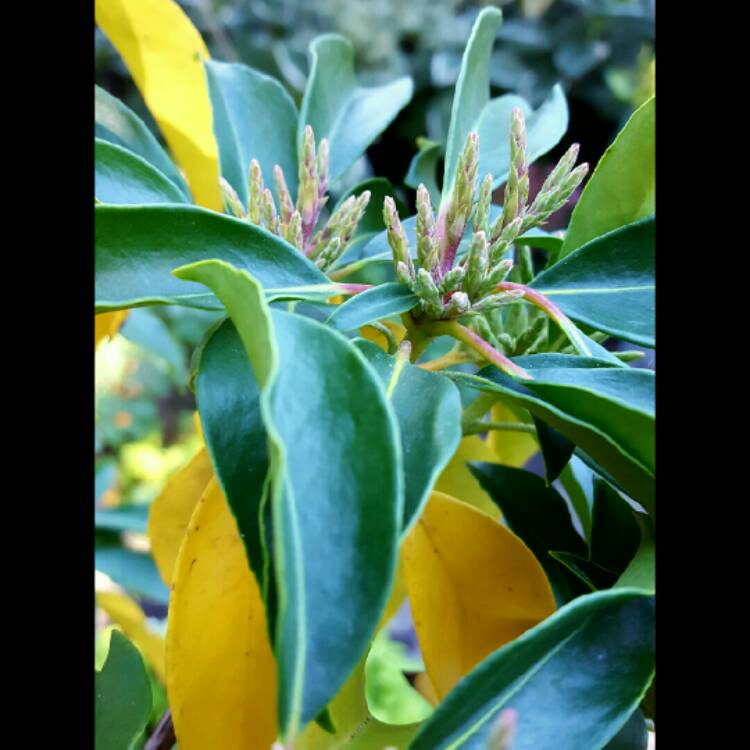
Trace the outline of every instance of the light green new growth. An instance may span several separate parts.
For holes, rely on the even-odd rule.
[[[350,196],[333,214],[322,229],[315,232],[323,208],[327,202],[329,147],[326,139],[321,140],[317,150],[312,128],[308,125],[305,129],[299,164],[299,186],[295,203],[288,187],[283,170],[279,165],[274,165],[273,174],[278,206],[270,189],[265,187],[261,168],[256,158],[249,163],[248,204],[245,209],[234,190],[224,178],[220,177],[220,186],[226,208],[232,215],[264,228],[283,239],[310,258],[324,272],[330,269],[346,250],[354,235],[370,200],[370,191],[365,191],[358,196]]]

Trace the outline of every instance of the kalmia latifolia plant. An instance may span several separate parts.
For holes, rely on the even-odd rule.
[[[96,21],[122,55],[168,145],[169,153],[134,113],[103,89],[95,89],[96,345],[115,335],[130,308],[152,305],[185,306],[220,313],[194,353],[190,377],[202,447],[169,481],[149,510],[150,552],[171,595],[165,636],[146,620],[126,576],[97,593],[97,603],[117,626],[103,670],[96,673],[97,747],[234,748],[306,750],[466,749],[556,750],[643,749],[654,726],[654,371],[631,365],[654,346],[654,96],[634,112],[589,176],[574,144],[567,149],[532,196],[528,166],[561,143],[569,115],[560,85],[535,110],[514,94],[491,99],[488,68],[501,12],[487,7],[478,16],[463,56],[446,143],[417,148],[404,183],[418,186],[413,210],[403,189],[378,176],[355,182],[368,147],[410,102],[413,85],[408,77],[370,88],[358,83],[351,44],[338,35],[323,35],[311,44],[309,76],[301,102],[295,102],[278,82],[244,65],[212,61],[199,34],[173,0],[99,0]],[[404,709],[398,723],[375,695],[375,664],[395,636],[391,621],[407,602],[420,648],[416,672],[393,667],[390,702]],[[152,698],[143,660],[165,685],[169,709],[144,738]],[[544,223],[579,191],[567,230],[549,233]]]

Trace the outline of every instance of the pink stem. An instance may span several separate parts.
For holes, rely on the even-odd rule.
[[[425,328],[428,333],[440,335],[444,334],[449,335],[465,344],[508,375],[530,380],[534,379],[527,371],[514,363],[507,357],[498,351],[476,333],[456,321],[440,321],[426,324]]]
[[[344,284],[336,284],[342,294],[353,296],[360,293],[365,291],[373,287],[373,285],[367,284],[360,284],[352,283],[348,284],[344,283]]]

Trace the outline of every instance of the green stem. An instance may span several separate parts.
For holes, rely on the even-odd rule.
[[[406,365],[409,360],[412,349],[411,341],[404,339],[399,346],[395,365],[389,382],[386,391],[386,397],[390,399],[397,385],[399,379]]]
[[[407,331],[405,339],[409,341],[411,345],[411,351],[410,362],[414,365],[430,343],[430,337],[423,332],[422,327],[417,324],[409,311],[401,315],[402,320]]]
[[[477,421],[466,425],[463,429],[463,435],[472,435],[494,430],[535,434],[536,431],[533,425],[518,422],[496,421],[483,422]]]
[[[462,428],[465,428],[472,424],[481,420],[483,416],[487,413],[498,400],[497,396],[492,393],[481,393],[464,411],[462,417]]]

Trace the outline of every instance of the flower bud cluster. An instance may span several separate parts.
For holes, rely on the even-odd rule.
[[[253,159],[250,163],[247,207],[243,206],[236,192],[224,178],[220,178],[220,185],[226,207],[234,216],[264,228],[285,240],[313,260],[321,270],[326,271],[341,257],[351,240],[370,200],[370,191],[365,191],[358,196],[351,196],[336,209],[322,228],[315,232],[323,208],[327,202],[329,152],[328,141],[322,138],[317,150],[312,128],[308,125],[304,131],[299,167],[299,183],[296,202],[292,199],[282,168],[278,165],[274,166],[273,175],[278,207],[271,190],[265,187],[262,171],[257,160]]]
[[[408,240],[392,197],[385,198],[383,214],[398,281],[409,286],[419,299],[419,312],[433,319],[447,319],[467,315],[481,315],[520,298],[524,291],[513,290],[497,292],[497,287],[511,271],[513,263],[507,256],[515,240],[530,229],[541,224],[565,204],[588,171],[587,163],[574,168],[578,152],[577,143],[569,149],[550,174],[532,203],[528,205],[529,185],[525,124],[522,111],[516,107],[512,113],[510,144],[511,163],[505,191],[502,211],[494,222],[490,222],[493,177],[486,174],[475,199],[479,157],[479,136],[476,132],[469,133],[460,157],[450,197],[436,219],[426,187],[420,184],[417,192],[416,245],[416,266],[412,258]],[[472,230],[467,252],[456,262],[459,249],[470,222]]]

